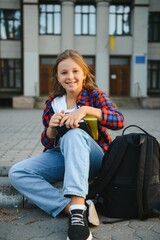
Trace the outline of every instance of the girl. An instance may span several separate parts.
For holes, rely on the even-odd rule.
[[[67,240],[91,240],[92,236],[88,226],[88,222],[98,226],[98,217],[92,201],[85,201],[88,191],[88,180],[96,176],[101,166],[102,159],[104,154],[107,150],[111,142],[111,138],[107,129],[117,130],[123,128],[124,124],[124,117],[111,102],[104,92],[98,89],[95,80],[83,58],[79,53],[73,50],[66,50],[58,56],[53,71],[53,93],[46,102],[46,106],[43,113],[43,119],[44,130],[41,136],[41,141],[45,148],[43,153],[36,157],[29,158],[14,165],[9,172],[9,178],[11,183],[18,191],[29,199],[39,207],[55,218],[61,212],[69,214],[69,227]],[[98,122],[98,140],[95,141],[88,133],[79,127],[81,119],[89,115],[96,117]],[[61,138],[56,127],[65,126],[68,130]],[[63,180],[63,192],[53,186],[52,183]]]

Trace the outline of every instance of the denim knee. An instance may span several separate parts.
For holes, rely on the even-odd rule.
[[[86,140],[88,139],[89,141],[90,136],[83,130],[79,128],[72,128],[74,129],[70,129],[65,135],[64,134],[61,140],[61,146],[63,142],[64,144],[64,141],[69,141],[74,143],[72,144],[77,144],[78,147],[78,143],[82,144],[82,140]],[[86,144],[88,142],[85,142],[85,146]]]
[[[16,166],[12,166],[9,170],[8,175],[9,180],[12,186],[13,185],[14,186],[17,181],[19,177],[18,176],[18,170],[14,167]]]

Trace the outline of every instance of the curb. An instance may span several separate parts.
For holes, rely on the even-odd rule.
[[[0,166],[0,178],[3,177],[7,177],[8,175],[9,170],[11,166]]]
[[[9,206],[7,207],[11,206],[15,206],[14,207],[18,205],[22,205],[23,203],[23,196],[16,191],[11,185],[9,182],[8,177],[2,176],[0,178],[0,206],[4,207]]]

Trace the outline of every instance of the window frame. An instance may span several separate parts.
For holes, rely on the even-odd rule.
[[[131,5],[129,4],[111,4],[109,7],[109,35],[120,36],[131,36]],[[129,32],[127,33],[125,33],[124,29],[125,25],[124,18],[125,14],[126,14],[124,10],[125,10],[125,7],[129,7],[130,11],[129,9],[128,17],[129,27]],[[114,33],[110,33],[111,29],[110,30],[111,15],[115,16],[115,31]],[[121,28],[122,33],[117,33],[118,29],[118,16],[122,16],[122,22],[121,20],[122,30]],[[119,13],[116,11],[118,11],[117,7],[119,6],[123,7],[123,13]],[[115,6],[116,10],[115,12],[111,12],[111,9],[110,8],[112,7]]]
[[[0,81],[0,92],[8,91],[17,92],[22,92],[23,88],[22,71],[22,59],[2,59],[1,57],[0,62],[0,76],[1,74]],[[20,75],[19,77],[20,81],[20,85],[19,87],[15,84],[17,84],[16,78],[17,80],[17,76],[16,74],[18,70]],[[13,65],[10,63],[9,62],[9,61],[13,61]],[[11,79],[11,78],[11,73],[13,77],[13,79]],[[6,79],[6,85],[5,82],[5,77]],[[19,64],[18,62],[19,60]]]
[[[22,23],[21,14],[22,14],[20,9],[10,9],[0,8],[0,40],[4,40],[5,41],[10,40],[17,41],[21,40],[22,34],[22,27],[21,29]],[[2,18],[2,13],[3,11],[3,15],[5,10],[8,14],[9,12],[11,17],[11,12],[14,16],[17,11],[19,14],[19,19],[12,16],[13,17],[6,18],[5,19],[4,14]],[[7,28],[4,27],[6,31],[5,34],[6,34],[6,38],[1,37],[4,35],[1,35],[1,31],[3,31],[1,24],[4,24],[4,22],[6,27],[7,25]],[[20,23],[19,24],[17,28],[17,29],[20,28],[19,31],[19,36],[14,33],[16,33],[15,29],[16,29],[15,27],[16,23]],[[12,29],[15,28],[13,32],[9,31],[9,22],[8,24],[9,20],[11,24],[12,21]],[[10,37],[11,34],[13,34],[13,37]],[[6,24],[5,22],[6,20]],[[9,14],[8,15],[9,17]]]
[[[47,35],[51,35],[58,36],[62,34],[62,7],[60,3],[52,2],[40,2],[39,5],[39,34],[40,36]],[[41,33],[41,13],[44,13],[45,15],[45,28],[44,33]],[[47,28],[49,20],[47,18],[48,15],[51,15],[52,13],[52,31],[50,34],[47,30]],[[55,15],[58,14],[59,14],[59,19],[60,23],[59,28],[59,33],[56,33],[55,26],[56,22],[55,24],[55,17],[56,19]],[[53,11],[47,11],[47,7],[48,5],[52,5],[53,7]],[[45,10],[44,12],[40,11],[40,7],[41,5],[45,6],[45,8],[46,12]],[[55,7],[57,4],[60,8],[60,10],[58,11],[55,10]]]
[[[93,4],[89,4],[77,3],[76,5],[75,3],[74,10],[74,35],[77,36],[95,36],[96,34],[97,29],[96,22],[97,12],[96,5],[92,3]],[[76,23],[77,25],[76,20],[77,22],[76,17],[78,17],[79,14],[80,20],[80,33],[76,33],[77,29],[76,31]],[[88,5],[89,9],[90,7],[94,7],[95,12],[91,12],[90,8],[89,11],[87,12],[83,12],[83,7],[87,7]],[[95,33],[91,33],[91,21],[90,19],[93,14],[94,18],[94,28],[93,32]],[[84,28],[85,22],[84,24],[85,18],[84,20],[85,15],[87,18],[87,31],[88,32],[84,33]],[[80,7],[81,8],[79,12],[76,12],[76,7]]]
[[[148,25],[148,42],[153,42],[157,43],[160,42],[160,30],[159,32],[160,27],[160,12],[150,12],[149,15],[148,22],[149,20]],[[158,15],[159,19],[156,21],[155,17],[157,17]],[[155,37],[155,34],[157,34],[157,39],[153,38]],[[157,25],[156,27],[154,26]]]
[[[147,91],[149,95],[156,93],[160,93],[160,60],[149,60],[148,63],[148,76]],[[155,87],[153,81],[155,80],[156,81],[156,84]],[[153,80],[153,75],[155,75],[155,79],[154,78]]]

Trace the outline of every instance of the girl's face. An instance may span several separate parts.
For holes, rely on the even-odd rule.
[[[58,66],[57,71],[57,78],[59,82],[66,91],[68,93],[77,93],[77,94],[81,91],[83,86],[83,82],[85,78],[85,77],[84,73],[82,69],[75,61],[70,58],[67,59],[62,61],[61,61]]]

